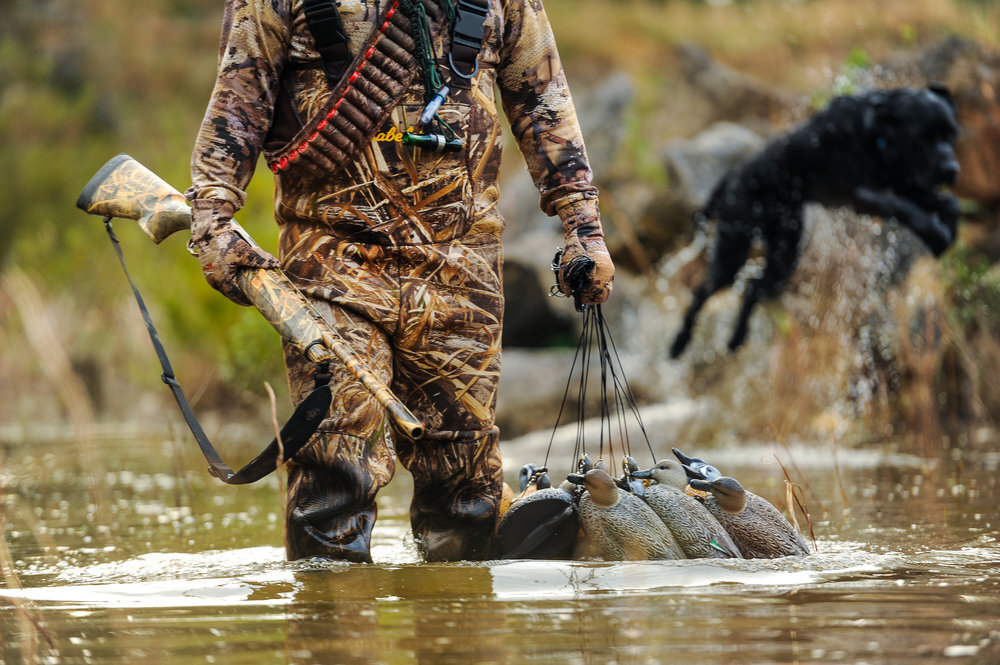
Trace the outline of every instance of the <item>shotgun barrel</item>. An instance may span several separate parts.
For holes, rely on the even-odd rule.
[[[280,336],[315,363],[336,357],[344,364],[388,412],[398,429],[411,439],[419,439],[423,434],[423,425],[357,355],[280,269],[257,269],[247,268],[240,271],[237,278],[241,290]],[[157,245],[175,232],[190,228],[191,220],[190,208],[182,194],[127,154],[120,154],[108,161],[86,185],[77,201],[77,207],[92,215],[135,220]]]

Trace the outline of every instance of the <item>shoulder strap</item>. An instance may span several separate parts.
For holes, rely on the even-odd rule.
[[[489,0],[457,0],[456,14],[451,37],[451,48],[448,56],[450,68],[455,76],[452,81],[454,87],[469,88],[472,80],[480,69],[478,60],[485,32],[484,23],[489,12]]]
[[[343,22],[338,9],[340,2],[333,0],[303,0],[302,4],[308,28],[314,39],[315,44],[323,62],[324,71],[333,83],[341,79],[352,59],[348,44],[348,39],[344,31]]]

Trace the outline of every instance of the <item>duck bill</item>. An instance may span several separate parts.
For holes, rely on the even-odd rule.
[[[693,467],[686,464],[682,464],[682,468],[684,469],[686,474],[689,479],[696,479],[702,481],[707,480],[707,476],[700,470],[700,467]]]
[[[673,447],[672,451],[675,456],[682,465],[689,465],[698,461],[702,461],[687,456],[678,449],[679,448]]]
[[[572,483],[576,485],[584,485],[584,475],[576,473],[571,473],[567,475],[567,480]]]
[[[693,489],[700,491],[706,492],[710,492],[713,487],[712,483],[706,480],[700,479],[691,479],[689,482],[689,486]]]
[[[647,479],[652,478],[652,469],[647,469],[643,470],[639,470],[633,471],[629,474],[632,478]]]

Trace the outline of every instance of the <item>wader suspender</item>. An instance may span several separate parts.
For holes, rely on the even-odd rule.
[[[329,362],[320,363],[314,375],[315,386],[311,393],[301,402],[275,439],[258,456],[236,473],[221,459],[204,432],[174,374],[165,350],[142,298],[126,267],[120,243],[113,231],[110,216],[105,221],[105,226],[137,302],[163,371],[161,378],[169,386],[190,429],[209,464],[209,472],[227,484],[246,484],[254,482],[274,471],[281,464],[292,457],[307,443],[327,414],[332,398],[330,383]]]
[[[365,146],[384,123],[409,86],[418,68],[412,53],[414,44],[410,34],[410,20],[399,8],[399,0],[387,5],[367,42],[353,59],[349,54],[344,36],[342,21],[334,1],[303,0],[313,18],[309,25],[318,49],[325,51],[324,68],[328,75],[331,69],[339,69],[339,56],[346,54],[349,62],[339,79],[330,79],[332,92],[324,108],[302,125],[279,140],[265,143],[263,152],[270,168],[275,173],[296,171],[327,178],[343,166],[352,162],[356,154]]]
[[[323,62],[324,71],[334,85],[343,77],[352,58],[348,45],[348,39],[344,32],[344,26],[338,10],[339,2],[334,0],[303,0],[303,8],[308,28],[314,39],[315,44]]]
[[[452,85],[457,88],[471,88],[471,80],[479,71],[479,57],[485,32],[484,23],[489,11],[489,0],[457,0],[457,14],[452,30],[451,48],[448,56],[450,68],[457,78],[452,80]]]

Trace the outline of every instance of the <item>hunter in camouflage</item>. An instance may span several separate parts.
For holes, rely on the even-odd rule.
[[[349,162],[334,170],[282,169],[275,166],[275,213],[280,232],[278,255],[281,267],[365,361],[425,425],[426,435],[416,442],[394,431],[382,408],[345,367],[334,367],[334,404],[314,440],[289,465],[286,548],[289,559],[314,556],[370,562],[369,541],[376,514],[375,496],[394,474],[394,455],[415,477],[410,519],[418,546],[428,560],[480,559],[489,556],[503,486],[498,432],[494,423],[503,312],[501,235],[506,224],[496,208],[502,136],[496,91],[541,197],[541,209],[560,218],[566,234],[562,263],[584,255],[595,262],[576,292],[584,303],[600,303],[610,295],[614,269],[604,244],[592,174],[550,26],[540,0],[490,0],[478,71],[470,82],[451,75],[448,65],[450,34],[441,0],[423,0],[431,29],[434,52],[452,90],[438,114],[466,143],[461,151],[436,153],[411,147],[399,139],[414,126],[425,105],[424,87],[418,75],[399,99],[377,100],[393,107],[387,121]],[[227,220],[245,203],[245,191],[268,136],[282,87],[300,119],[307,120],[330,105],[333,88],[321,67],[299,0],[227,0],[221,41],[219,74],[192,157],[192,237],[210,284],[233,298],[233,265],[268,266],[274,258],[234,237]],[[339,7],[352,53],[358,53],[382,22],[387,1],[343,0]],[[300,400],[312,388],[315,365],[290,346],[285,353],[293,399]],[[565,275],[559,274],[560,287],[569,295]]]

